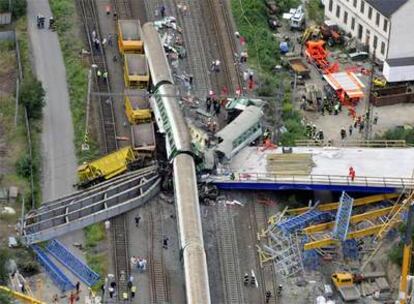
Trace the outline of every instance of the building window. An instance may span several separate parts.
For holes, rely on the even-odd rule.
[[[341,7],[338,5],[337,4],[336,11],[336,17],[339,18],[340,18]]]
[[[380,23],[380,15],[377,11],[376,16],[376,22],[375,22],[378,27]]]
[[[370,30],[368,29],[366,29],[366,34],[365,41],[366,45],[368,45],[369,47],[370,41]]]
[[[363,30],[363,26],[360,24],[358,24],[358,35],[357,35],[360,40],[362,39]]]
[[[385,52],[385,43],[383,42],[381,42],[381,54],[383,54],[384,56]]]
[[[361,0],[360,11],[363,15],[364,12],[365,4],[364,0]]]
[[[375,34],[374,36],[373,43],[373,49],[376,50],[378,43],[378,38]]]
[[[344,11],[344,16],[343,20],[344,24],[347,24],[348,16],[348,12],[346,11]]]
[[[356,9],[357,5],[357,0],[353,0],[353,5]]]
[[[351,22],[351,29],[354,30],[355,28],[355,19],[356,18],[352,17]]]
[[[387,32],[388,24],[388,20],[384,19],[384,23],[383,28],[384,32]]]
[[[371,8],[373,7],[369,7],[368,10],[368,17],[370,21],[372,17],[372,15],[373,9]]]
[[[333,6],[333,0],[330,0],[329,3],[329,11],[332,12]]]

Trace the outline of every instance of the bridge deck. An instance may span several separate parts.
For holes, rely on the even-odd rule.
[[[250,147],[244,149],[232,159],[227,170],[220,175],[210,177],[220,188],[231,189],[279,189],[338,190],[376,192],[390,192],[403,188],[414,188],[414,181],[412,174],[414,167],[414,148],[355,148],[317,147],[294,147],[291,154],[283,154],[281,148],[263,151],[255,147]],[[348,175],[351,165],[357,173],[353,182]],[[229,173],[234,173],[235,179],[231,181]]]

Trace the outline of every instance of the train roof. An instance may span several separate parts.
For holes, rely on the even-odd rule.
[[[142,34],[140,22],[137,18],[133,20],[120,20],[118,21],[123,41],[124,40],[141,40],[142,38]]]
[[[123,92],[128,98],[132,108],[135,110],[138,109],[145,109],[150,107],[149,100],[148,92],[145,90],[139,90],[127,89]]]
[[[233,141],[238,138],[250,128],[258,122],[260,122],[263,115],[262,111],[259,107],[253,106],[248,106],[241,114],[223,129],[216,133],[216,137],[221,140],[216,150],[220,151],[223,153],[229,158],[233,149]]]
[[[147,75],[148,73],[148,66],[146,56],[143,54],[125,54],[125,63],[127,68],[128,74],[129,75]]]
[[[151,76],[154,87],[157,88],[159,84],[165,82],[174,83],[171,73],[170,69],[161,39],[158,32],[154,27],[153,23],[148,22],[143,25],[143,37],[145,53],[147,54],[148,58],[148,62],[149,68],[151,72]]]

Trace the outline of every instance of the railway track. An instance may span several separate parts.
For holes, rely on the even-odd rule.
[[[170,298],[169,294],[167,273],[165,269],[163,258],[163,249],[161,246],[160,242],[162,239],[162,231],[160,214],[154,214],[154,208],[149,215],[148,228],[148,254],[150,273],[150,285],[151,303],[155,304],[162,303],[168,303]]]
[[[234,64],[234,54],[239,52],[234,37],[234,33],[228,8],[225,1],[221,0],[207,0],[206,3],[211,17],[213,29],[214,30],[217,41],[219,55],[223,60],[224,69],[220,72],[220,76],[223,82],[221,85],[226,85],[230,92],[235,92],[238,87],[243,88],[243,80],[237,65]],[[220,88],[220,83],[216,85]],[[216,82],[220,82],[219,79]]]
[[[121,301],[121,297],[124,292],[128,292],[128,288],[127,285],[129,277],[130,272],[130,268],[128,250],[128,239],[126,223],[126,216],[122,215],[114,218],[111,222],[112,232],[112,243],[114,247],[114,256],[116,257],[114,260],[117,280],[118,290],[118,297]]]
[[[265,302],[264,296],[266,293],[266,291],[271,291],[272,295],[269,301],[270,304],[275,304],[279,303],[277,296],[276,298],[277,291],[277,287],[275,283],[276,279],[275,273],[271,266],[268,265],[261,269],[259,258],[255,252],[256,260],[256,265],[258,270],[256,274],[259,278],[259,287],[261,290],[261,302]],[[250,224],[252,228],[252,232],[254,235],[254,239],[256,239],[257,233],[261,231],[267,227],[268,218],[266,212],[265,207],[257,203],[254,202],[250,204]]]
[[[102,41],[101,33],[94,1],[90,0],[78,0],[82,13],[86,35],[91,54],[92,64],[98,66],[94,72],[95,76],[98,69],[102,72],[107,70],[105,58],[104,49],[100,47],[100,50],[95,49],[92,39],[92,32],[96,32],[96,38]],[[109,153],[118,149],[117,136],[115,124],[115,118],[113,110],[112,98],[99,97],[101,119],[102,121],[102,129],[105,149],[105,153]],[[106,93],[111,93],[109,83],[103,79],[98,79],[94,77],[95,81],[96,91]]]
[[[111,220],[111,230],[113,241],[113,252],[115,268],[115,272],[118,289],[118,297],[121,301],[122,294],[127,291],[127,282],[129,278],[130,271],[129,266],[128,241],[125,215],[121,215]],[[105,59],[105,50],[101,46],[98,50],[95,47],[92,33],[94,32],[97,39],[102,42],[101,32],[98,19],[95,3],[93,0],[78,0],[81,11],[87,39],[91,54],[92,64],[96,65],[96,69],[103,71],[108,71]],[[105,152],[108,153],[118,150],[117,136],[114,111],[112,98],[100,96],[99,101]],[[106,93],[110,96],[111,91],[108,78],[108,81],[94,77],[95,81],[96,91],[102,93]]]
[[[131,19],[133,18],[131,5],[130,0],[113,0],[112,3],[118,18],[121,19]]]
[[[218,243],[218,247],[221,260],[220,265],[221,263],[222,278],[224,282],[224,292],[226,301],[224,302],[231,304],[239,304],[246,303],[242,283],[242,276],[237,257],[239,256],[237,248],[237,241],[235,238],[234,232],[235,228],[233,219],[230,215],[225,206],[221,204],[216,212],[216,221],[217,219],[216,227],[219,227]]]

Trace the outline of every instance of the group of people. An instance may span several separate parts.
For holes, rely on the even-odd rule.
[[[305,128],[306,136],[310,139],[321,141],[325,140],[324,139],[324,133],[322,129],[321,128],[318,132],[316,125],[315,124],[311,125],[312,124],[307,123]]]
[[[112,274],[108,274],[107,278],[105,278],[105,283],[101,285],[102,298],[105,298],[105,294],[107,290],[108,292],[109,298],[113,299],[117,294],[117,284],[114,279],[114,277]],[[133,284],[134,278],[133,276],[130,276],[127,283],[128,291],[122,293],[122,299],[126,302],[129,298],[129,292],[132,300],[135,296],[136,292],[136,286]],[[107,283],[110,282],[109,284]]]
[[[91,39],[94,45],[95,50],[98,52],[100,51],[101,46],[104,47],[107,43],[110,47],[111,46],[113,45],[113,41],[112,34],[109,33],[108,35],[101,40],[97,37],[97,34],[95,30],[93,30],[91,34]]]
[[[37,23],[37,27],[40,29],[43,29],[45,26],[45,17],[43,15],[39,14],[36,19]],[[52,15],[50,18],[49,16],[49,29],[54,30],[55,28],[55,21]]]
[[[366,112],[364,115],[354,116],[353,122],[348,128],[348,136],[352,136],[354,129],[356,129],[361,133],[363,132],[366,126],[366,123],[369,119],[369,112]],[[347,130],[343,127],[340,131],[340,135],[342,140],[344,140],[347,136]],[[375,126],[378,122],[378,116],[376,113],[373,118],[372,122]]]
[[[206,97],[206,109],[207,113],[210,113],[212,106],[213,108],[213,114],[216,114],[214,115],[219,116],[221,109],[221,103],[214,94],[213,95],[211,91],[209,95],[209,96]]]
[[[132,256],[131,259],[131,264],[132,268],[137,268],[139,272],[144,272],[146,270],[147,266],[147,260],[145,258],[141,257]]]

